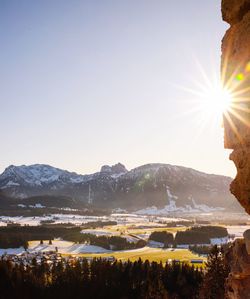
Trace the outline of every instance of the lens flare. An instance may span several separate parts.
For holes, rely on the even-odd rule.
[[[240,81],[244,80],[244,74],[242,73],[240,73],[236,75],[236,80],[239,81]]]
[[[250,72],[250,62],[248,62],[246,66],[245,70],[247,73]]]
[[[230,109],[230,108],[232,101],[232,95],[230,91],[225,88],[218,82],[218,83],[209,88],[209,89],[205,90],[200,99],[202,107],[205,111],[213,113],[222,115],[223,114]]]
[[[227,120],[235,134],[239,135],[237,128],[237,123],[239,122],[249,127],[250,129],[250,122],[249,118],[250,108],[250,98],[249,100],[250,87],[247,82],[250,80],[250,60],[246,65],[240,66],[234,71],[228,79],[227,73],[227,65],[224,66],[221,73],[217,72],[213,72],[209,76],[205,71],[196,59],[196,64],[200,71],[199,80],[193,80],[192,88],[183,87],[182,85],[177,87],[186,92],[186,98],[184,101],[188,103],[189,108],[182,115],[178,115],[178,118],[192,113],[192,119],[196,124],[198,129],[197,132],[199,136],[204,131],[205,127],[211,128],[211,132],[223,124],[223,120]]]

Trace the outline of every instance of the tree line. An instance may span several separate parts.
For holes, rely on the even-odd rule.
[[[71,241],[77,243],[84,243],[86,242],[92,245],[99,246],[109,250],[123,250],[139,248],[146,246],[146,242],[142,240],[138,240],[137,242],[129,242],[126,238],[118,236],[97,236],[93,234],[85,234],[81,233],[81,229],[93,228],[116,224],[116,222],[110,221],[102,222],[98,221],[98,223],[93,222],[86,224],[82,227],[74,226],[62,225],[53,225],[31,226],[15,226],[11,225],[6,227],[0,227],[0,248],[17,248],[23,246],[26,250],[28,247],[28,241],[33,240],[41,241],[42,240],[52,240],[56,238],[61,238],[66,241]]]
[[[188,244],[209,244],[211,243],[210,239],[215,238],[222,238],[228,236],[228,233],[226,228],[217,226],[202,226],[198,227],[192,227],[184,231],[177,231],[177,232],[174,239],[174,235],[166,231],[156,231],[152,233],[149,237],[149,240],[151,240],[163,243],[167,246],[167,245],[171,244],[175,245]]]
[[[32,299],[30,298],[43,299],[57,298],[64,299],[103,299],[107,298],[112,299],[202,299],[223,299],[225,290],[225,280],[229,273],[225,262],[223,250],[215,246],[209,254],[206,270],[195,268],[187,264],[177,263],[167,264],[138,260],[134,262],[128,261],[124,262],[118,261],[112,262],[102,259],[94,259],[90,261],[86,259],[81,259],[70,261],[64,260],[51,264],[47,264],[44,260],[39,265],[34,258],[31,265],[25,266],[22,264],[17,265],[7,261],[2,258],[0,261],[0,299],[5,299],[9,298],[16,299]]]
[[[99,246],[108,249],[121,250],[139,248],[143,247],[148,243],[143,240],[139,240],[136,242],[129,242],[125,237],[119,236],[97,236],[93,234],[81,234],[82,229],[102,227],[109,225],[115,225],[117,222],[109,221],[103,222],[99,221],[85,224],[81,227],[68,224],[60,225],[49,224],[38,226],[24,226],[10,225],[6,227],[0,227],[0,248],[15,248],[23,246],[26,249],[28,245],[28,241],[33,240],[52,240],[56,238],[62,238],[63,240],[70,241],[77,243],[83,243],[87,242],[93,245]],[[160,242],[164,243],[166,247],[173,244],[174,246],[182,244],[210,244],[210,238],[220,238],[228,235],[226,228],[214,226],[203,226],[201,227],[193,227],[185,231],[177,231],[175,238],[171,233],[164,231],[155,231],[149,236],[149,240]]]
[[[1,291],[0,296],[1,299],[9,298],[16,299],[24,298],[49,299],[51,298],[70,299],[78,298],[97,299],[107,298],[112,299],[127,298],[136,299],[145,299],[196,298],[204,276],[203,271],[187,265],[177,264],[163,266],[161,263],[151,263],[140,260],[133,262],[128,261],[124,263],[117,261],[113,263],[100,259],[95,259],[89,262],[87,260],[77,261],[73,264],[66,262],[60,262],[51,266],[45,263],[38,265],[34,259],[32,266],[14,265],[4,261],[0,261],[0,287]]]

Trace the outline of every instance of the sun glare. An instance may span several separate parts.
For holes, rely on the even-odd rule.
[[[208,80],[203,84],[196,82],[197,88],[189,89],[185,88],[188,93],[192,95],[188,100],[190,103],[190,111],[187,111],[188,115],[189,113],[193,114],[193,118],[196,123],[202,128],[209,126],[214,128],[222,126],[223,115],[227,115],[227,112],[231,110],[233,103],[233,94],[230,90],[223,86],[219,78],[218,79],[211,81]]]
[[[206,127],[211,127],[209,128],[213,130],[222,126],[223,120],[223,115],[226,115],[230,108],[232,104],[233,97],[231,92],[222,86],[221,82],[219,80],[211,84],[202,86],[202,91],[196,92],[197,96],[195,100],[194,106],[196,111],[195,119],[201,131]]]
[[[200,64],[196,61],[198,67],[200,71],[199,80],[193,81],[192,88],[185,88],[178,86],[182,89],[187,92],[187,99],[184,100],[189,102],[189,108],[184,114],[192,114],[192,118],[198,127],[198,134],[202,133],[206,127],[217,130],[223,123],[223,116],[227,121],[231,128],[240,139],[239,133],[237,130],[236,122],[240,122],[250,128],[250,122],[248,116],[250,111],[249,106],[249,97],[250,87],[247,83],[250,76],[250,61],[243,68],[245,70],[239,73],[237,68],[226,81],[226,75],[227,64],[224,68],[221,75],[215,72],[210,76],[206,73]]]
[[[201,132],[205,127],[218,128],[222,125],[223,121],[223,116],[227,117],[228,113],[234,112],[237,103],[235,103],[236,95],[235,91],[229,87],[229,85],[224,84],[219,73],[213,72],[210,77],[204,70],[198,62],[196,61],[200,71],[200,76],[199,80],[193,81],[192,88],[180,88],[187,92],[187,97],[186,101],[190,102],[189,109],[185,114],[191,114],[194,116],[192,118],[200,128]]]
[[[230,109],[230,107],[232,103],[232,95],[230,91],[223,87],[221,83],[217,81],[217,83],[205,89],[203,93],[201,93],[200,98],[200,103],[201,107],[204,111],[203,112],[205,113],[217,115],[221,116]]]

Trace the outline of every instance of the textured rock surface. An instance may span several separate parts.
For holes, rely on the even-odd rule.
[[[241,21],[243,17],[249,9],[250,7],[250,0],[222,0],[222,12],[223,20],[227,22],[232,25],[236,23]]]
[[[225,136],[225,147],[234,150],[230,157],[234,162],[237,168],[237,176],[231,186],[231,191],[236,197],[248,213],[250,213],[250,0],[222,0],[222,8],[223,18],[232,25],[224,36],[222,44],[222,79],[234,93],[234,101],[232,109],[224,118]]]
[[[229,159],[233,160],[237,169],[237,175],[235,179],[231,184],[231,191],[245,209],[250,215],[250,0],[222,0],[222,13],[223,19],[231,25],[223,38],[222,47],[222,61],[221,70],[223,83],[232,91],[234,96],[233,104],[230,111],[224,116],[225,140],[225,148],[234,149]],[[230,268],[230,274],[227,281],[226,294],[227,298],[232,299],[250,299],[250,231],[244,233],[244,240],[236,240],[227,254],[227,262]]]
[[[246,230],[244,233],[244,237],[246,246],[246,249],[249,255],[250,255],[250,230]]]
[[[242,239],[237,239],[234,243],[231,249],[226,256],[227,263],[230,264],[231,271],[229,276],[227,280],[227,287],[226,285],[227,293],[227,299],[250,299],[250,256],[246,250],[245,241]]]
[[[248,147],[241,147],[239,148],[234,150],[230,157],[234,162],[237,168],[237,175],[235,179],[231,184],[231,191],[236,197],[244,208],[250,215],[250,148]]]

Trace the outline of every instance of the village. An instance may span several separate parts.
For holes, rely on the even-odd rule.
[[[76,261],[81,263],[85,260],[91,262],[96,257],[88,257],[72,256],[70,255],[66,256],[59,253],[55,251],[39,252],[29,252],[27,251],[20,254],[6,254],[2,255],[1,260],[9,262],[13,264],[13,265],[17,265],[27,267],[32,267],[36,265],[46,264],[49,265],[58,265],[58,263],[74,265]],[[113,256],[105,256],[100,259],[113,263],[117,259]],[[203,264],[205,259],[192,259],[187,262],[194,264]],[[168,259],[167,262],[168,264],[173,263],[179,263],[182,261],[178,259]]]
[[[35,265],[40,265],[44,263],[48,265],[52,265],[52,264],[56,265],[59,263],[68,263],[73,265],[76,261],[81,262],[84,260],[91,261],[94,259],[91,257],[85,258],[87,257],[72,256],[70,255],[66,256],[62,256],[62,254],[55,251],[39,252],[32,252],[26,251],[20,254],[6,254],[2,255],[1,260],[10,262],[14,264],[21,265],[25,267],[31,267]],[[110,262],[114,262],[115,258],[112,256],[108,256],[110,257],[104,257],[103,259]]]

